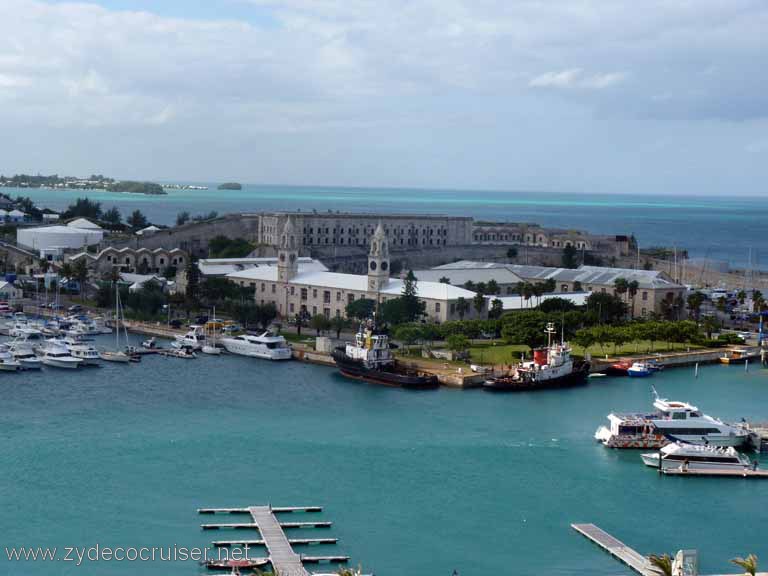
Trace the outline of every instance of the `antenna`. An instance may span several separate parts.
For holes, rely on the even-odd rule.
[[[655,400],[659,400],[659,395],[655,387],[651,384],[651,389]]]

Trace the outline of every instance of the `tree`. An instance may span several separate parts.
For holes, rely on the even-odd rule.
[[[38,262],[38,267],[42,273],[47,273],[50,267],[50,261],[45,258],[40,258]]]
[[[498,295],[500,292],[500,288],[496,280],[492,278],[488,282],[486,286],[485,295]]]
[[[86,198],[77,198],[74,204],[70,205],[63,214],[64,218],[81,218],[100,219],[102,214],[101,204]]]
[[[330,326],[330,321],[322,314],[317,314],[311,317],[310,323],[310,327],[316,330],[316,334],[319,336],[323,331],[327,330]]]
[[[220,277],[210,277],[200,283],[200,298],[210,305],[215,305],[229,299],[236,300],[240,295],[239,286],[226,278]]]
[[[126,222],[130,227],[134,229],[138,229],[146,227],[148,224],[147,218],[144,215],[140,210],[136,209],[129,216],[126,220]]]
[[[720,296],[717,301],[716,304],[718,311],[725,313],[727,309],[727,300],[725,296]]]
[[[181,226],[189,222],[190,218],[190,213],[187,211],[183,211],[179,213],[178,212],[176,219],[176,226]]]
[[[746,298],[746,292],[743,290],[739,290],[736,296],[738,301],[740,305],[744,305]]]
[[[576,248],[571,244],[567,244],[564,248],[562,253],[561,262],[562,267],[565,268],[574,269],[578,267],[578,253]]]
[[[503,313],[503,303],[500,299],[496,298],[492,300],[491,307],[488,314],[489,319],[497,319],[501,317]]]
[[[347,326],[347,321],[341,316],[334,316],[331,320],[331,328],[336,332],[336,336],[337,340],[340,339],[340,335],[342,330]]]
[[[696,320],[699,320],[700,313],[701,307],[705,299],[705,295],[698,291],[696,291],[688,295],[687,300],[687,305],[689,310],[693,315]]]
[[[624,319],[626,315],[626,306],[618,296],[611,294],[600,292],[593,292],[587,299],[587,311],[595,314],[599,323],[617,323]]]
[[[469,347],[470,342],[468,338],[462,334],[454,334],[447,337],[446,340],[449,349],[454,352],[459,353],[466,351]]]
[[[71,280],[73,277],[73,265],[69,262],[65,262],[61,265],[60,272],[62,277]]]
[[[625,302],[624,295],[628,292],[629,286],[629,282],[625,278],[621,277],[614,280],[614,290],[615,294],[619,296]]]
[[[439,283],[450,284],[450,278],[444,276],[439,279]]]
[[[310,317],[308,312],[304,308],[296,314],[295,318],[295,322],[297,329],[297,335],[301,336],[302,327],[306,326],[308,321]]]
[[[652,570],[660,576],[672,576],[672,567],[673,561],[670,555],[664,554],[660,556],[656,555],[649,555],[649,562],[652,566]]]
[[[196,302],[199,295],[199,281],[200,273],[196,261],[191,258],[188,261],[185,271],[186,277],[186,298],[192,302]]]
[[[463,320],[465,315],[470,310],[470,305],[468,301],[463,297],[459,297],[456,302],[456,311],[458,314],[460,319]]]
[[[571,301],[564,298],[556,297],[551,297],[543,301],[537,308],[541,311],[547,313],[565,312],[574,310],[575,306]]]
[[[473,291],[477,290],[476,289],[475,283],[471,280],[467,280],[463,286],[466,290]]]
[[[426,303],[420,300],[418,297],[417,279],[410,269],[403,282],[403,286],[402,295],[398,298],[402,301],[403,311],[407,322],[412,322],[418,320],[426,314]]]
[[[637,280],[633,280],[628,283],[628,292],[631,303],[630,317],[634,319],[635,302],[635,298],[637,293],[639,289],[639,284]]]
[[[758,558],[755,554],[750,554],[746,559],[744,558],[738,557],[731,560],[732,563],[740,567],[744,570],[747,575],[751,576],[755,576],[757,572],[758,564]]]
[[[269,326],[277,316],[277,308],[272,302],[268,302],[258,306],[257,305],[255,321],[259,324],[262,329],[267,329]]]
[[[514,259],[516,258],[518,254],[518,250],[514,247],[510,247],[507,251],[506,255],[508,259]]]
[[[541,285],[542,287],[543,293],[551,293],[556,291],[557,286],[556,282],[553,278],[549,278]]]
[[[120,212],[117,207],[112,207],[103,214],[102,220],[110,224],[115,225],[120,225],[122,222],[122,217]]]
[[[83,300],[87,297],[88,289],[88,271],[86,259],[84,256],[76,260],[72,270],[73,277],[76,279],[80,287],[80,293]]]
[[[363,321],[371,317],[376,307],[376,303],[373,299],[360,298],[362,299],[355,300],[347,304],[345,311],[348,318],[352,318]]]
[[[753,312],[758,313],[762,311],[765,305],[765,300],[760,290],[754,290],[752,295],[753,307]]]
[[[420,326],[413,324],[402,324],[404,325],[397,326],[394,331],[394,335],[396,339],[403,342],[406,346],[410,347],[420,339],[421,339],[423,335]]]
[[[528,345],[532,349],[540,346],[546,342],[546,336],[544,330],[547,320],[547,315],[537,310],[530,311],[522,311],[509,314],[502,317],[502,337],[510,344],[523,344]]]
[[[719,328],[719,324],[717,320],[712,316],[707,315],[704,319],[702,323],[702,327],[706,334],[708,339],[712,340],[712,333]]]
[[[472,300],[476,312],[478,317],[481,317],[483,311],[485,307],[485,298],[482,292],[477,292]]]
[[[210,240],[208,245],[209,249],[209,256],[212,258],[242,258],[248,256],[255,248],[254,244],[242,238],[231,239],[223,235],[218,235]]]

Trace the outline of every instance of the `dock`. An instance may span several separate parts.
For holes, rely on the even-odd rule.
[[[260,538],[252,539],[233,539],[212,541],[214,548],[226,548],[237,546],[248,548],[252,546],[266,547],[268,557],[251,558],[237,563],[241,567],[257,567],[270,563],[274,572],[287,576],[310,576],[309,572],[304,568],[304,564],[330,563],[347,563],[350,557],[342,555],[303,555],[295,552],[294,546],[308,546],[338,543],[338,538],[310,538],[288,539],[285,529],[310,527],[321,528],[329,528],[333,523],[326,521],[297,521],[285,522],[280,520],[277,515],[298,512],[321,512],[323,507],[317,506],[291,507],[251,506],[239,508],[201,508],[196,512],[203,515],[249,515],[251,521],[240,523],[209,523],[200,525],[203,530],[233,529],[238,530],[257,530]],[[222,562],[209,562],[208,567],[214,569],[222,568]]]
[[[757,479],[768,479],[768,470],[738,469],[690,469],[686,471],[679,468],[668,469],[660,471],[664,476],[685,477],[705,477],[734,478]]]
[[[646,557],[612,536],[600,528],[593,524],[571,524],[572,528],[612,556],[642,576],[659,576],[654,570]]]

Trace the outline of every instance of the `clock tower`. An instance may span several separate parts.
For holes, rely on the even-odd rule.
[[[388,238],[380,221],[371,240],[371,245],[368,260],[368,288],[369,292],[380,292],[386,285],[389,281],[390,265],[389,259]]]

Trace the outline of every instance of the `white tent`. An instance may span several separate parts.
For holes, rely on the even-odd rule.
[[[79,218],[72,221],[67,224],[68,227],[72,228],[92,230],[101,230],[102,228],[98,225],[84,218]]]

